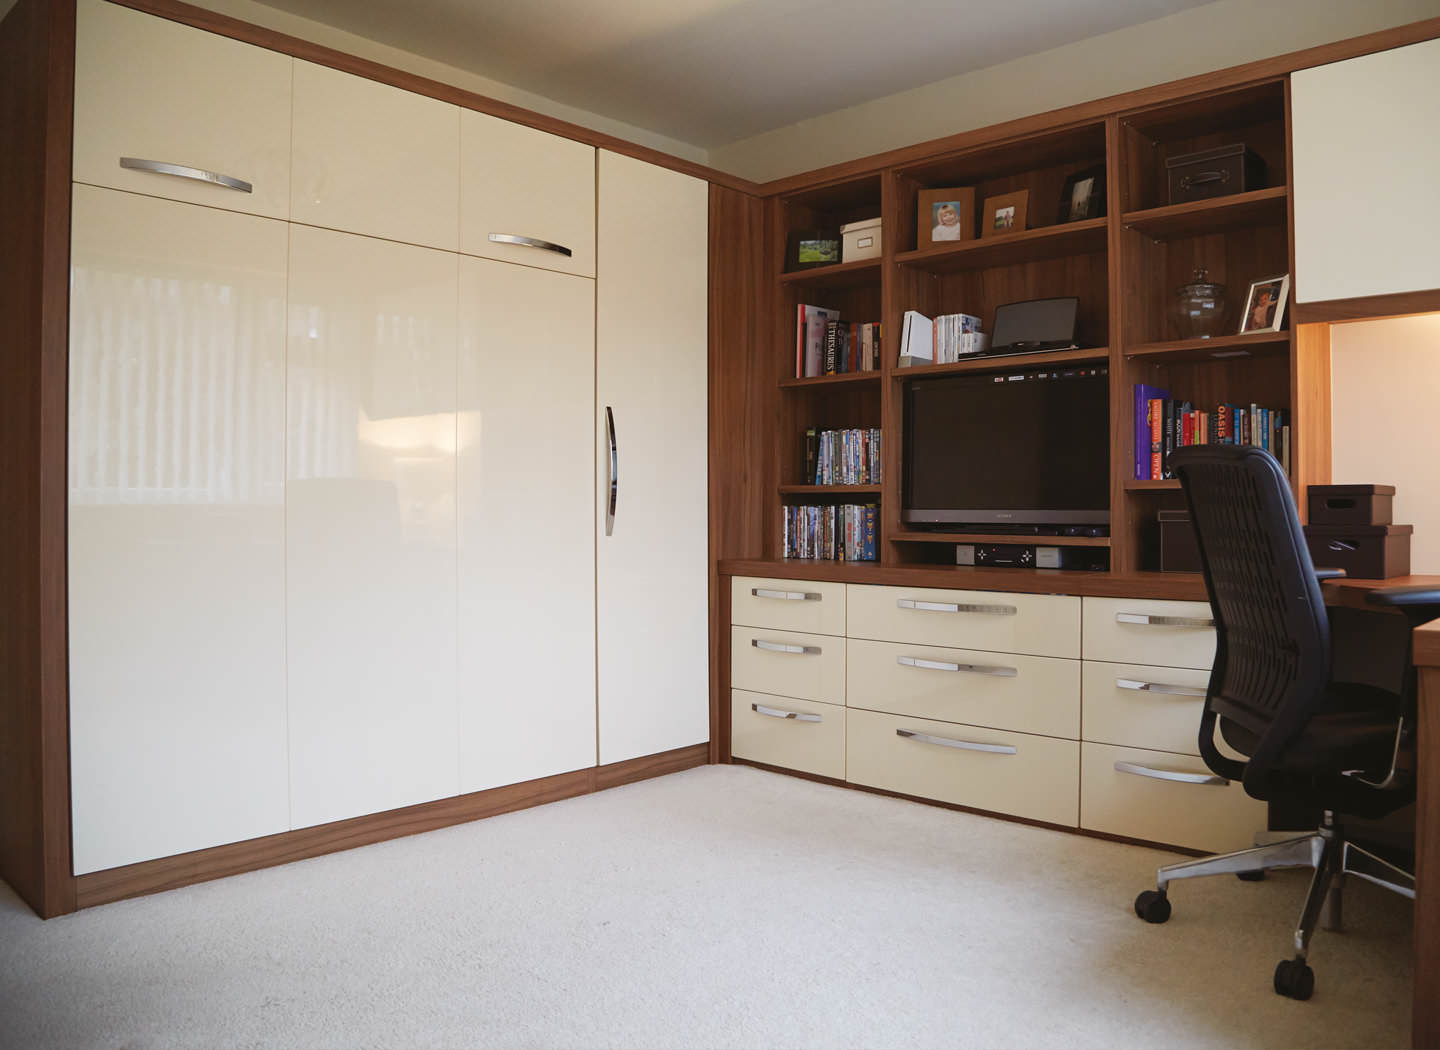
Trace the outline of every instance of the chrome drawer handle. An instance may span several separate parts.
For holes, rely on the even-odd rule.
[[[1148,682],[1122,678],[1116,678],[1116,686],[1121,689],[1147,691],[1154,693],[1190,697],[1204,698],[1208,691],[1191,687],[1169,684]]]
[[[1229,781],[1222,777],[1207,774],[1158,769],[1124,761],[1114,762],[1115,771],[1165,781],[1203,785],[1227,786]]]
[[[790,711],[771,707],[756,703],[751,703],[752,710],[759,714],[770,717],[806,722],[819,723],[823,721],[822,716],[818,714]]]
[[[1017,748],[1009,745],[1001,745],[961,740],[919,733],[905,729],[896,729],[896,735],[900,737],[931,744],[958,749],[1009,755],[1017,754]]]
[[[999,604],[943,603],[901,598],[896,603],[898,608],[910,610],[955,613],[974,613],[1001,616],[1015,616],[1018,610],[1015,606]]]
[[[254,192],[252,184],[243,180],[219,173],[193,167],[166,162],[127,157],[120,157],[119,164],[122,168],[153,173],[170,175],[204,182],[246,193]]]
[[[938,661],[901,655],[896,658],[898,665],[923,669],[953,672],[975,673],[989,676],[1010,678],[1017,677],[1019,671],[1015,668],[998,665],[968,664]]]
[[[568,257],[572,257],[573,253],[568,247],[540,239],[511,234],[499,233],[489,233],[490,242],[502,243],[535,248],[556,253]]]
[[[1116,623],[1169,627],[1196,628],[1213,628],[1216,622],[1211,618],[1201,618],[1121,612],[1116,614]]]
[[[808,592],[786,591],[762,588],[752,588],[750,593],[754,596],[760,598],[791,601],[822,601],[822,595],[818,593]]]
[[[757,639],[752,639],[752,646],[758,649],[779,653],[813,655],[820,655],[822,651],[820,647],[816,646],[786,644]]]

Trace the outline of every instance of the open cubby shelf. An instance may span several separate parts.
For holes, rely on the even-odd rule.
[[[1099,348],[1062,350],[1000,356],[984,356],[948,364],[915,366],[892,369],[891,378],[896,381],[928,376],[986,372],[1003,372],[1021,368],[1033,368],[1071,364],[1108,362],[1109,349]]]
[[[789,484],[778,486],[781,496],[824,496],[831,495],[846,496],[850,495],[879,497],[882,490],[881,485],[844,485]]]
[[[935,273],[946,273],[1011,265],[1103,251],[1107,243],[1108,220],[1103,217],[1058,225],[1052,225],[999,236],[965,241],[898,254],[895,259],[898,264]]]
[[[877,383],[883,374],[879,369],[874,371],[828,375],[802,378],[788,377],[781,380],[779,385],[783,388],[806,388],[810,389],[840,386],[850,387],[856,385]]]
[[[1168,341],[1127,346],[1124,353],[1127,358],[1142,358],[1148,361],[1186,361],[1235,359],[1250,356],[1283,356],[1288,354],[1290,338],[1289,331],[1213,336],[1208,338]]]
[[[1121,225],[1156,240],[1165,240],[1214,232],[1226,229],[1285,223],[1288,203],[1288,189],[1282,185],[1237,194],[1125,213],[1121,220]]]
[[[822,288],[846,288],[873,285],[878,289],[880,282],[881,259],[875,258],[842,263],[782,273],[779,278],[780,284]]]
[[[890,540],[899,543],[939,543],[1030,544],[1041,546],[1110,547],[1111,541],[1109,537],[1061,536],[1048,535],[985,534],[914,531],[892,533]]]

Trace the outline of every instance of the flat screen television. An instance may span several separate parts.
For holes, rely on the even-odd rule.
[[[958,526],[1052,526],[1109,524],[1109,481],[1108,369],[1097,367],[919,379],[906,383],[903,458],[902,518],[906,523]]]

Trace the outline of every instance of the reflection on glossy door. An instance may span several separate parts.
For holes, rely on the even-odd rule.
[[[71,783],[75,872],[83,873],[283,831],[288,825],[286,774],[283,499],[286,225],[278,221],[76,184],[73,191],[69,411],[68,511]]]
[[[287,414],[287,608],[293,825],[301,827],[457,794],[455,726],[455,336],[457,257],[451,254],[296,225],[291,232]]]

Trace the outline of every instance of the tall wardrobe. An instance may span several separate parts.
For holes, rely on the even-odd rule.
[[[107,2],[80,0],[77,27],[69,364],[68,545],[71,786],[74,872],[78,875],[644,756],[708,740],[706,428],[708,184],[689,175]]]

